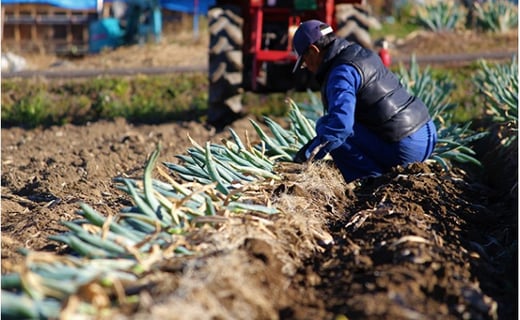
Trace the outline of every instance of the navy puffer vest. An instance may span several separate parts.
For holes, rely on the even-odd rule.
[[[353,66],[359,71],[362,81],[361,86],[357,93],[355,120],[375,132],[385,140],[395,142],[413,133],[430,120],[428,109],[420,99],[409,94],[402,86],[398,78],[383,65],[379,57],[373,52],[357,44],[337,38],[330,46],[317,73],[317,79],[321,86],[321,94],[325,111],[328,110],[328,102],[325,92],[330,71],[339,64],[349,64]]]

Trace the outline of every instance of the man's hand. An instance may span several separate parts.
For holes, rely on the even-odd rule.
[[[311,150],[309,150],[309,148],[317,138],[312,138],[314,139],[309,140],[295,155],[293,158],[293,162],[298,163],[300,164],[305,162],[310,161],[312,162],[321,149],[327,145],[328,141],[325,142],[317,146]],[[309,153],[308,157],[307,153]]]
[[[295,155],[293,158],[293,162],[297,163],[301,163],[300,164],[305,162],[308,160],[306,154],[307,150],[314,140],[315,139],[311,139],[303,146],[300,149]]]

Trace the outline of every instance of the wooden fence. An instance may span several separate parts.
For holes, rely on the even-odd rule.
[[[98,14],[95,10],[73,10],[39,4],[16,4],[2,5],[1,30],[2,51],[12,51],[21,53],[28,52],[65,54],[82,54],[88,52],[89,40],[89,26],[91,22],[103,17],[111,16],[111,3],[105,3],[102,12]],[[178,12],[162,9],[163,28],[171,24],[178,25],[184,14]]]
[[[47,5],[31,4],[15,4],[11,5],[2,5],[2,46],[3,50],[27,52],[80,53],[88,51],[89,22],[98,19],[98,13],[94,10],[73,10],[60,8]]]

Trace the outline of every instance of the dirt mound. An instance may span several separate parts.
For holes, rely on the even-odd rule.
[[[496,223],[508,213],[490,212],[483,205],[489,191],[483,186],[466,181],[465,175],[441,173],[438,169],[421,165],[415,165],[410,168],[368,182],[354,192],[357,197],[355,205],[347,208],[344,216],[332,224],[333,236],[341,241],[324,255],[315,257],[314,265],[318,267],[316,272],[325,279],[320,286],[330,294],[329,307],[336,314],[345,314],[350,318],[370,319],[383,318],[400,319],[405,318],[482,319],[497,318],[497,302],[485,294],[479,284],[491,284],[497,280],[483,273],[482,269],[491,267],[489,257],[483,245],[487,236],[480,233],[484,225]]]
[[[329,319],[343,316],[355,319],[406,319],[429,318],[456,319],[486,319],[509,318],[516,312],[509,303],[501,300],[509,285],[508,273],[514,271],[515,263],[500,266],[490,257],[505,253],[490,252],[489,233],[482,233],[485,226],[509,219],[510,211],[492,212],[484,207],[489,191],[484,186],[466,181],[468,177],[463,172],[447,174],[434,165],[422,164],[399,170],[383,177],[364,182],[359,186],[330,185],[340,176],[335,170],[321,166],[314,166],[301,173],[300,179],[290,179],[272,190],[275,199],[288,199],[286,203],[276,203],[281,208],[293,207],[261,228],[225,223],[217,232],[226,239],[218,248],[198,262],[195,268],[191,262],[173,272],[180,278],[163,302],[137,314],[151,314],[157,318],[165,317],[174,305],[189,310],[180,317],[168,315],[169,319],[186,318],[289,319]],[[315,200],[310,204],[303,199],[311,198]],[[170,270],[166,261],[163,270]],[[307,227],[302,228],[302,217]]]

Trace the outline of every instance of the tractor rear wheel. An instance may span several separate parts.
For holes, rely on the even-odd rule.
[[[210,40],[209,57],[209,101],[207,122],[218,130],[222,129],[227,125],[242,116],[242,101],[243,59],[242,54],[243,38],[242,31],[243,19],[240,15],[240,9],[234,6],[213,7],[208,11],[209,23]]]
[[[369,31],[370,28],[380,29],[381,25],[379,21],[370,14],[370,9],[368,5],[338,4],[336,7],[336,16],[335,16],[337,28],[336,34],[340,37],[357,43],[368,49],[373,49],[373,45]]]

